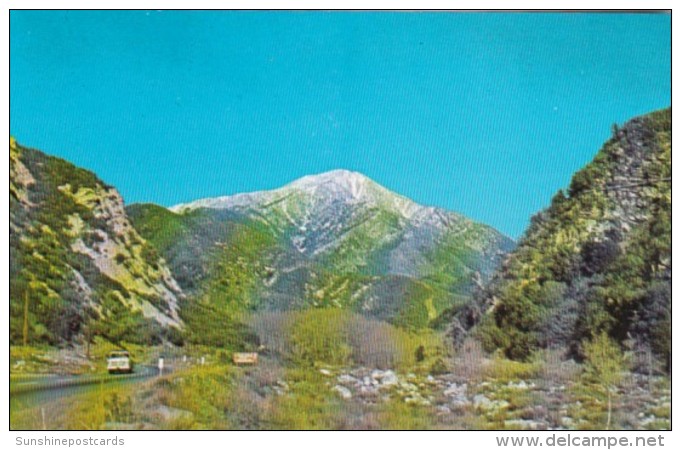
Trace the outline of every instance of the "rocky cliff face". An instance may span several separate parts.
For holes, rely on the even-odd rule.
[[[115,189],[102,183],[95,175],[61,160],[21,146],[10,139],[10,302],[12,343],[24,340],[56,343],[68,341],[85,332],[102,335],[113,340],[134,340],[159,339],[167,329],[181,326],[178,310],[178,301],[183,295],[166,264],[132,226],[126,214],[122,199]]]
[[[623,344],[652,349],[663,361],[669,358],[671,291],[671,110],[667,109],[631,120],[622,127],[613,127],[613,135],[590,164],[575,174],[567,192],[559,191],[548,208],[535,216],[517,248],[507,259],[486,290],[478,295],[478,301],[459,314],[454,322],[453,333],[459,337],[479,322],[478,334],[490,349],[501,347],[511,357],[525,357],[536,348],[567,345],[579,354],[580,342],[603,330]]]

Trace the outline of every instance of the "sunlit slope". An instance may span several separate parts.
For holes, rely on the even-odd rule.
[[[92,173],[74,166],[66,161],[21,146],[12,138],[10,144],[10,338],[12,343],[45,343],[58,344],[72,341],[78,335],[97,335],[116,341],[122,340],[147,343],[174,335],[181,324],[178,312],[178,304],[183,295],[166,264],[153,247],[136,232],[129,221],[120,196],[114,188],[103,183]]]
[[[158,248],[168,261],[181,286],[220,304],[231,304],[235,308],[283,310],[311,306],[333,306],[351,309],[408,326],[420,327],[428,325],[446,308],[465,303],[476,284],[484,282],[505,252],[512,248],[513,242],[490,227],[476,223],[458,214],[417,204],[384,188],[361,174],[340,170],[300,179],[278,190],[201,200],[167,210],[151,205],[132,205],[128,210],[137,229]]]
[[[588,165],[574,175],[568,189],[555,194],[550,207],[533,217],[529,228],[479,301],[454,324],[465,328],[483,317],[479,334],[490,349],[501,347],[509,356],[521,358],[540,347],[567,346],[576,352],[581,352],[581,342],[604,330],[621,343],[644,353],[649,349],[668,365],[670,356],[671,312],[671,109],[666,109],[633,119],[621,127],[613,126],[613,135]]]

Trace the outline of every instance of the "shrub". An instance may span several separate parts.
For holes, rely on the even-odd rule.
[[[294,323],[290,333],[291,354],[294,361],[299,364],[307,366],[312,366],[318,363],[337,365],[343,365],[349,363],[352,352],[352,348],[349,343],[346,324],[348,317],[342,310],[329,308],[313,309],[302,312]]]
[[[287,381],[291,388],[291,394],[277,397],[265,420],[272,428],[282,430],[329,430],[342,428],[343,412],[346,404],[324,384],[324,378],[316,371],[305,368],[292,368],[287,370]]]
[[[642,302],[640,328],[639,332],[648,338],[650,342],[650,346],[655,353],[664,363],[666,372],[671,373],[671,285],[668,283],[656,283],[649,288]]]
[[[620,250],[617,242],[607,239],[601,242],[597,241],[589,241],[582,246],[581,253],[581,257],[582,261],[581,270],[584,275],[588,276],[601,272],[619,256]]]
[[[419,345],[416,350],[415,354],[416,362],[422,362],[425,358],[425,349],[423,345]]]
[[[430,367],[430,373],[434,375],[442,375],[450,372],[450,368],[442,357],[438,357],[433,363]]]
[[[623,376],[623,372],[626,368],[626,359],[624,355],[617,344],[611,340],[605,332],[601,332],[588,341],[583,344],[586,361],[585,377],[587,381],[596,386],[600,389],[606,391],[608,403],[608,407],[606,429],[609,429],[611,423],[612,409],[612,397],[621,381]]]

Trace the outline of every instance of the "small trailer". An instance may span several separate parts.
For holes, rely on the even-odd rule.
[[[107,369],[110,374],[127,373],[133,373],[133,365],[128,351],[113,351],[109,353],[107,360]]]
[[[258,361],[258,353],[253,352],[249,353],[242,352],[240,353],[233,353],[232,359],[234,364],[239,365],[256,365]]]

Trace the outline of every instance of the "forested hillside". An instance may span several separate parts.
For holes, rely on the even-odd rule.
[[[613,126],[612,136],[589,164],[574,175],[567,190],[558,192],[547,209],[535,215],[522,239],[476,302],[456,317],[454,335],[461,338],[466,330],[479,322],[475,335],[482,340],[488,350],[501,349],[509,357],[522,359],[538,348],[567,346],[576,357],[582,354],[584,341],[604,332],[623,346],[636,351],[652,351],[659,361],[669,370],[671,354],[671,108],[633,119],[621,127]]]

